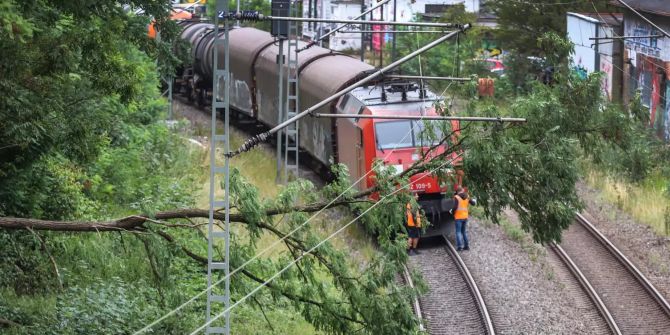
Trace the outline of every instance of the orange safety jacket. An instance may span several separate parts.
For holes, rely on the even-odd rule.
[[[458,203],[457,204],[457,208],[454,214],[454,219],[459,220],[464,220],[468,219],[468,213],[469,199],[463,199],[458,195],[456,195],[455,198]]]
[[[418,211],[417,209],[416,216],[416,221],[414,216],[411,211],[411,204],[407,202],[406,209],[406,218],[407,226],[410,227],[421,227],[421,223],[420,216]]]

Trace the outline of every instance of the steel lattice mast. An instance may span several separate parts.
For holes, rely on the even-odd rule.
[[[205,330],[205,334],[230,334],[230,280],[229,276],[230,232],[229,210],[230,206],[229,187],[230,157],[224,156],[224,166],[218,166],[216,154],[218,144],[222,143],[224,152],[230,152],[229,129],[229,116],[230,112],[229,99],[230,84],[229,59],[229,22],[225,18],[223,24],[224,34],[223,38],[219,38],[219,16],[217,15],[214,20],[213,76],[212,91],[210,156],[210,184],[208,234],[207,297],[206,320],[209,325]],[[217,208],[222,208],[225,212],[225,219],[223,230],[215,230],[214,219],[214,213]],[[224,192],[223,200],[216,200],[217,176],[223,175]],[[223,134],[217,133],[217,115],[220,110],[223,110],[224,124]],[[228,8],[229,0],[218,0],[216,4],[217,11],[222,11]],[[212,319],[212,315],[218,315],[220,310],[226,312],[216,326],[209,324]],[[224,250],[222,254],[215,258],[215,250],[217,250],[217,241],[224,241]],[[224,61],[222,69],[219,61],[219,46],[223,46]],[[225,281],[218,285],[212,286],[219,274],[225,276]],[[223,80],[223,91],[219,90]]]
[[[299,111],[299,90],[298,55],[299,51],[298,46],[298,22],[290,21],[288,24],[288,42],[287,79],[285,107],[284,121],[294,117]],[[288,126],[285,130],[284,162],[283,183],[287,184],[290,174],[297,178],[299,175],[299,122],[295,122]],[[297,1],[290,1],[289,12],[291,16],[297,16],[298,12],[298,5]]]

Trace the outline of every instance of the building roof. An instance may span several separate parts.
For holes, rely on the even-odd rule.
[[[567,15],[569,15],[581,18],[584,20],[589,21],[595,23],[604,23],[609,26],[612,26],[616,27],[621,25],[623,21],[623,13],[609,13],[603,12],[599,13],[587,12],[576,13],[572,12],[568,12]]]
[[[667,0],[624,0],[628,5],[637,10],[640,11],[653,14],[670,17],[670,6]],[[616,0],[610,0],[610,3],[616,6],[625,8],[626,7]]]

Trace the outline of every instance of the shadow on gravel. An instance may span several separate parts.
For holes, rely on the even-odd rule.
[[[430,237],[422,237],[419,243],[418,247],[420,250],[423,249],[428,249],[441,248],[445,246],[446,244],[444,238],[441,236],[434,236]]]

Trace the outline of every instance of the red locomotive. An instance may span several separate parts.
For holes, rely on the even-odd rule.
[[[369,173],[375,160],[379,159],[398,170],[406,169],[419,158],[419,150],[427,150],[434,143],[426,143],[419,134],[424,127],[424,121],[350,118],[317,118],[307,117],[300,121],[299,147],[326,170],[331,159],[348,167],[353,182],[366,175],[365,181],[356,185],[361,190],[374,184],[374,173]],[[231,110],[238,114],[255,120],[269,127],[278,124],[278,42],[267,32],[252,28],[235,28],[230,31],[230,64],[231,68],[230,97]],[[372,86],[360,87],[341,97],[338,102],[320,109],[316,113],[334,113],[384,115],[436,115],[434,104],[438,97],[417,84],[409,82],[379,82]],[[300,111],[314,105],[367,75],[373,67],[352,57],[326,49],[314,46],[299,53],[298,60]],[[182,87],[190,97],[205,105],[215,92],[211,92],[214,30],[212,24],[196,22],[182,22],[183,28],[181,38],[191,44],[193,62],[183,69],[176,81],[177,87]],[[440,180],[435,176],[424,173],[412,177],[412,191],[419,194],[419,202],[433,225],[427,234],[437,234],[444,230],[452,207],[451,190],[462,182],[458,173]],[[451,122],[452,129],[458,129],[458,122]],[[437,153],[445,151],[443,147],[437,149]],[[301,42],[297,47],[301,48],[306,44]],[[220,54],[219,61],[223,62],[224,57]]]

